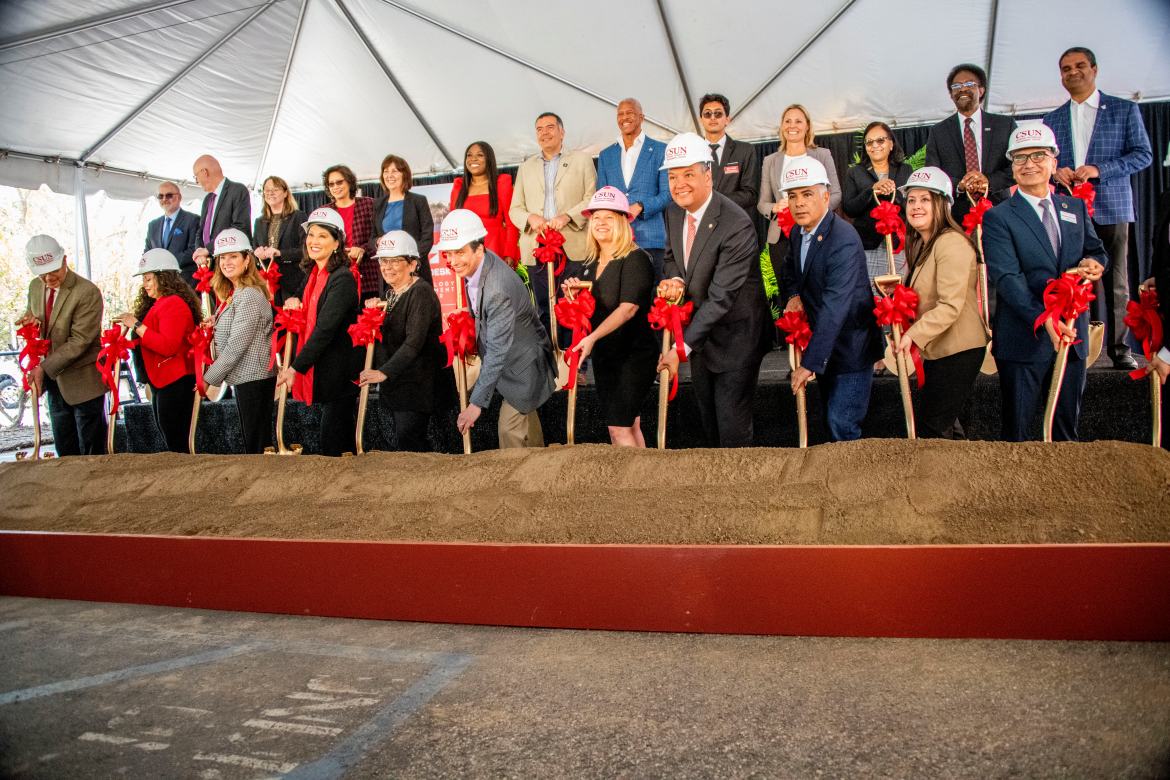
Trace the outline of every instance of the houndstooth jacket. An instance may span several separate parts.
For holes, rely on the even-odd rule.
[[[273,309],[263,291],[255,287],[243,287],[235,292],[216,323],[214,340],[217,354],[216,361],[205,371],[205,379],[211,386],[226,383],[233,386],[274,376],[275,368],[269,369],[273,328]]]

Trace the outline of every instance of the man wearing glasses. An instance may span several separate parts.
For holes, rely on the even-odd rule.
[[[1006,198],[1013,183],[1011,167],[1006,155],[1009,139],[1016,123],[1012,117],[984,112],[980,106],[986,93],[987,78],[983,69],[973,64],[965,63],[953,67],[947,77],[947,87],[957,112],[931,128],[926,147],[926,165],[941,168],[957,186],[951,213],[960,225],[971,206],[971,199],[977,201],[986,195],[995,205]]]
[[[761,177],[761,167],[753,145],[737,141],[726,135],[725,131],[731,120],[728,98],[720,94],[706,94],[699,100],[700,120],[705,138],[712,151],[712,178],[714,190],[726,196],[742,208],[752,220],[758,202]]]
[[[249,190],[245,185],[227,180],[218,161],[210,155],[202,155],[193,165],[194,179],[208,195],[203,200],[198,231],[199,244],[193,253],[194,262],[200,266],[208,266],[210,262],[209,249],[220,232],[230,228],[240,230],[251,240],[251,211]]]
[[[178,259],[181,277],[191,286],[195,286],[194,273],[196,265],[193,259],[193,252],[200,247],[199,234],[200,218],[193,213],[180,208],[182,197],[178,186],[171,182],[162,182],[158,188],[157,199],[165,214],[148,224],[144,252],[157,247],[168,250]]]

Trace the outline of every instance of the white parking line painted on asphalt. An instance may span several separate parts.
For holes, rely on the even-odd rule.
[[[79,740],[101,742],[118,745],[134,743],[138,741],[133,738],[90,732],[82,733],[78,738]]]
[[[226,754],[206,754],[199,752],[193,756],[194,760],[207,761],[265,771],[287,773],[296,767],[297,763],[288,763],[258,759],[252,757]]]
[[[318,693],[300,692],[295,692],[286,695],[287,698],[302,700],[318,701],[322,701],[326,702],[330,701],[334,701],[336,697]]]
[[[157,751],[169,748],[169,743],[147,742],[140,742],[133,745],[136,748],[151,751]]]
[[[325,711],[354,708],[352,707],[371,706],[376,704],[381,700],[373,698],[357,698],[347,700],[328,703],[324,703],[304,706],[299,709],[306,712],[315,711]]]
[[[342,729],[304,724],[254,719],[250,719],[243,724],[244,726],[275,731],[296,733],[319,736],[335,736],[341,733]]]

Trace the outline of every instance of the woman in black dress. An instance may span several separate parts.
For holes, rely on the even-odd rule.
[[[654,273],[651,256],[635,245],[629,223],[630,213],[626,196],[614,187],[604,187],[596,192],[587,210],[582,212],[589,220],[587,258],[579,279],[571,278],[563,281],[562,288],[566,293],[584,282],[591,282],[596,308],[591,318],[592,332],[577,345],[583,359],[591,354],[599,403],[614,446],[646,447],[640,426],[640,410],[656,376],[659,349],[647,316],[653,305]]]

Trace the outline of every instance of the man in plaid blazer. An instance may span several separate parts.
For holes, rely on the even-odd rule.
[[[1123,322],[1129,298],[1127,252],[1129,224],[1135,220],[1130,176],[1152,164],[1152,149],[1136,103],[1101,93],[1095,86],[1097,63],[1092,50],[1074,46],[1060,57],[1062,83],[1072,99],[1043,117],[1043,121],[1055,134],[1060,150],[1055,181],[1070,192],[1076,185],[1091,182],[1096,193],[1092,221],[1110,259],[1108,272],[1095,284],[1096,306],[1095,318],[1107,322],[1106,346],[1115,368],[1129,370],[1137,368],[1126,340],[1129,331]]]
[[[619,141],[603,150],[598,158],[597,189],[611,185],[624,193],[631,206],[631,212],[634,216],[631,226],[636,244],[651,256],[655,272],[655,284],[662,281],[666,237],[663,212],[671,201],[666,170],[658,170],[664,163],[665,144],[649,137],[642,131],[644,117],[640,103],[631,97],[619,103],[617,117],[620,134]]]

